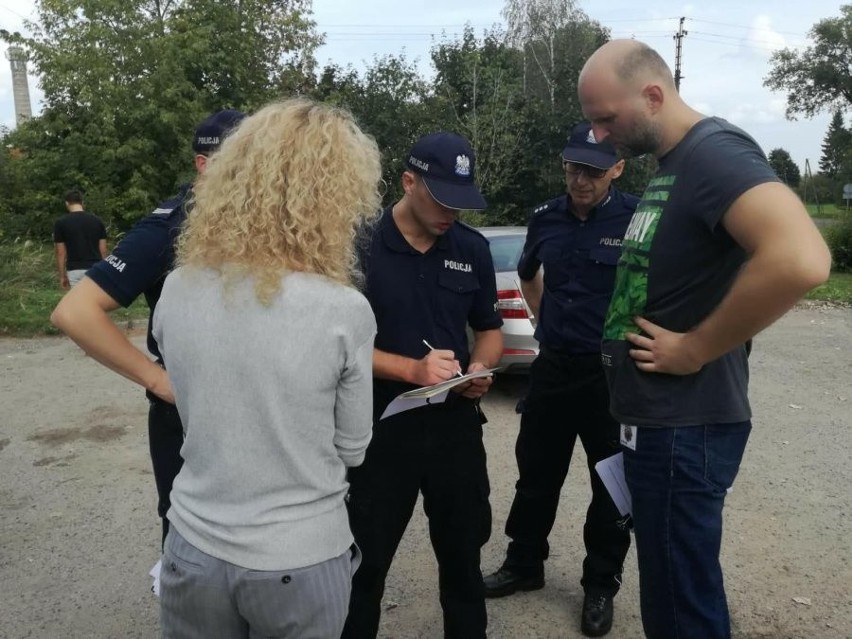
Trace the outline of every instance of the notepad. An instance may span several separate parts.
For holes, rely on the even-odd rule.
[[[442,404],[446,399],[450,390],[454,387],[474,379],[491,376],[500,368],[491,368],[464,375],[455,377],[437,384],[414,389],[401,394],[391,401],[382,414],[380,420],[384,419],[396,414],[428,405]]]

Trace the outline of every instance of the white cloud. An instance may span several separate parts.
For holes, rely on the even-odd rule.
[[[751,28],[743,42],[743,46],[765,57],[767,57],[777,50],[783,48],[787,45],[784,35],[774,30],[771,23],[772,21],[769,15],[757,15],[752,21]]]
[[[752,124],[766,124],[780,122],[784,121],[785,103],[784,98],[776,98],[774,97],[762,103],[747,103],[737,104],[727,112],[722,114],[723,117],[731,122],[741,126]]]

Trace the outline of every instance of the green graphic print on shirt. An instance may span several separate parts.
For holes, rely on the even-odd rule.
[[[614,291],[608,311],[603,334],[603,340],[625,340],[625,332],[640,332],[632,318],[645,314],[648,297],[648,277],[651,247],[665,204],[668,200],[676,179],[674,175],[663,175],[653,178],[649,183],[625,233],[622,252],[618,265]]]

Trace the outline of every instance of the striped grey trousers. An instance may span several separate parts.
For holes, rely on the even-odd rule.
[[[161,635],[163,639],[257,639],[264,638],[339,639],[348,611],[352,577],[360,563],[360,553],[355,546],[341,555],[321,563],[293,570],[273,571],[250,570],[215,558],[195,548],[171,527],[165,543],[160,580],[160,608]]]

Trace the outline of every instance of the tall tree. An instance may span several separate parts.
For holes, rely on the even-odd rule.
[[[469,138],[477,154],[477,178],[486,197],[490,201],[489,217],[495,220],[504,220],[514,212],[520,213],[512,202],[518,194],[518,188],[524,179],[524,173],[528,166],[524,153],[526,144],[524,114],[524,96],[521,83],[521,60],[518,51],[506,45],[504,34],[500,31],[485,32],[481,40],[477,40],[471,28],[466,27],[463,37],[453,42],[443,42],[433,47],[431,57],[436,73],[432,106],[439,119],[447,124],[446,128],[459,132]]]
[[[776,148],[771,151],[768,156],[769,163],[777,175],[784,183],[792,188],[797,188],[801,180],[801,174],[799,168],[792,159],[788,151],[782,148]]]
[[[22,45],[27,51],[45,96],[43,112],[9,135],[8,142],[21,153],[9,169],[17,176],[15,193],[7,196],[12,214],[21,218],[15,226],[34,234],[48,234],[51,216],[61,209],[60,194],[72,186],[85,189],[91,208],[122,229],[174,189],[176,182],[191,175],[189,141],[195,124],[210,111],[226,107],[251,109],[284,92],[298,91],[313,83],[313,51],[321,40],[310,18],[311,0],[36,0],[37,19],[26,26],[32,37],[2,32],[2,39]]]
[[[345,107],[353,113],[362,129],[375,138],[383,156],[383,178],[387,185],[386,202],[393,201],[401,195],[400,179],[405,154],[420,134],[428,132],[427,101],[430,85],[420,75],[416,64],[401,54],[376,57],[363,73],[359,74],[351,67],[344,68],[334,65],[325,66],[312,92],[313,97]]]
[[[529,141],[525,151],[528,158],[525,168],[533,174],[533,179],[527,179],[526,206],[531,206],[553,193],[564,188],[564,181],[558,157],[568,131],[583,118],[577,95],[577,79],[582,66],[591,53],[610,38],[608,30],[581,11],[574,0],[506,0],[503,13],[507,23],[507,41],[521,53],[523,67],[522,82],[525,98],[526,135]]]
[[[608,31],[578,8],[575,0],[507,0],[502,13],[507,25],[507,42],[523,53],[523,88],[526,95],[535,95],[547,103],[552,114],[562,110],[566,104],[576,104],[576,78],[583,63],[594,50],[609,39]]]
[[[793,119],[800,114],[810,118],[820,111],[831,109],[848,109],[852,103],[852,3],[840,6],[841,16],[822,20],[812,27],[809,34],[814,43],[803,50],[787,48],[775,52],[770,59],[772,69],[764,81],[764,85],[774,90],[787,92],[787,117]]]
[[[832,178],[839,177],[843,169],[848,154],[852,145],[852,132],[845,127],[842,113],[838,110],[834,112],[822,145],[822,153],[819,163],[820,172]]]

